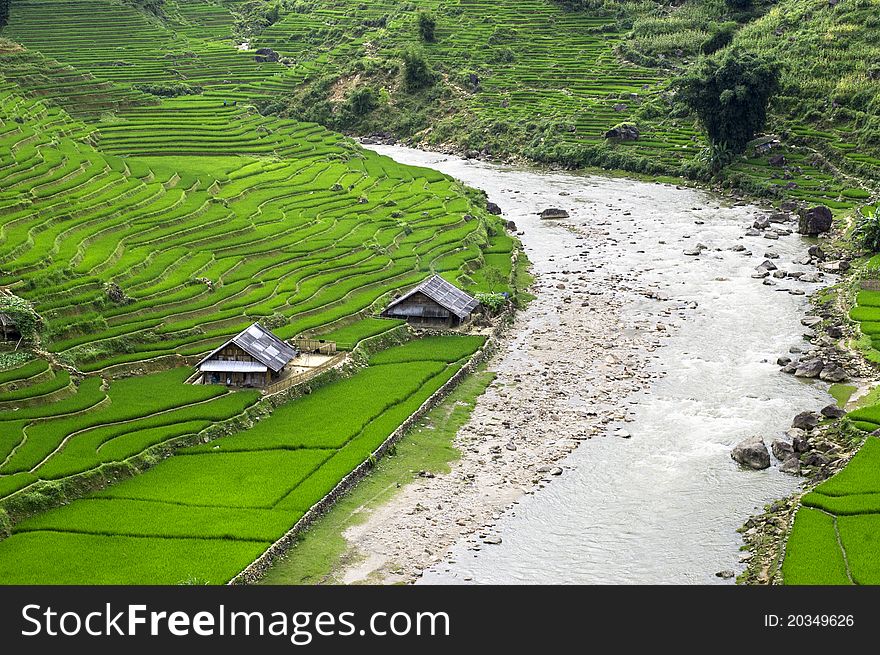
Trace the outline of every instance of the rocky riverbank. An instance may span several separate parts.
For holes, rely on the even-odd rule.
[[[799,491],[765,506],[763,512],[750,517],[741,528],[745,553],[740,560],[748,565],[737,581],[744,584],[782,584],[781,566],[787,540],[801,497],[843,468],[864,442],[864,434],[842,419],[847,413],[835,403],[816,411],[806,410],[796,415],[784,439],[774,439],[770,451],[786,471],[804,478]],[[862,396],[877,380],[877,370],[867,362],[860,352],[849,347],[856,337],[856,329],[848,317],[854,272],[850,266],[850,254],[843,246],[842,232],[831,232],[823,244],[810,246],[802,261],[816,267],[818,276],[825,272],[840,275],[835,285],[812,298],[812,307],[803,318],[805,346],[793,348],[777,360],[782,372],[802,378],[816,378],[830,382],[846,382],[857,389],[852,398]],[[823,218],[824,231],[828,231],[831,223]]]

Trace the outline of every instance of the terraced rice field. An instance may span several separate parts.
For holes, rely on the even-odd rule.
[[[370,366],[354,376],[323,387],[282,407],[247,431],[183,450],[148,471],[66,506],[37,515],[16,525],[11,536],[0,542],[0,579],[3,583],[132,584],[224,583],[233,577],[287,531],[311,507],[369,455],[436,390],[454,375],[466,360],[484,341],[480,338],[444,337],[425,344],[410,344],[380,353],[371,360]],[[81,432],[70,444],[81,442],[78,452],[87,458],[99,442],[114,447],[113,428]],[[128,432],[116,446],[119,453],[147,432]],[[202,406],[230,397],[248,398],[238,393],[222,395]],[[199,394],[218,390],[193,387]],[[331,410],[343,406],[353,409],[346,413]],[[188,412],[196,402],[174,412]],[[55,463],[62,468],[63,449]]]
[[[102,129],[98,149],[79,136],[89,130],[62,112],[18,95],[9,84],[1,92],[0,142],[7,147],[0,159],[0,181],[4,184],[0,256],[5,262],[1,282],[33,302],[47,323],[43,342],[52,350],[87,372],[168,355],[198,355],[257,319],[268,319],[284,339],[307,331],[328,331],[362,318],[381,297],[422,280],[432,269],[454,281],[484,263],[484,250],[511,246],[509,239],[490,242],[487,214],[471,202],[456,183],[439,173],[399,165],[354,145],[314,124],[263,118],[246,107],[203,97],[166,101],[154,108],[139,108]],[[106,285],[117,285],[126,294],[123,302],[111,302]],[[489,232],[503,232],[496,222]]]
[[[153,447],[196,435],[210,427],[240,414],[259,398],[256,391],[230,392],[219,386],[196,386],[182,384],[192,372],[187,368],[107,382],[98,377],[89,377],[74,385],[67,371],[54,371],[43,361],[37,360],[8,373],[21,376],[0,386],[0,502],[20,492],[26,492],[38,482],[61,480],[69,476],[92,471],[106,465],[119,465]]]
[[[31,303],[42,318],[40,357],[2,354],[10,368],[0,371],[0,504],[18,520],[11,537],[0,541],[0,582],[135,583],[226,582],[254,559],[361,462],[481,346],[483,338],[434,339],[377,356],[368,369],[278,408],[251,429],[213,440],[243,424],[262,394],[186,383],[194,359],[258,319],[282,338],[322,335],[345,349],[403,324],[373,317],[385,298],[435,272],[474,291],[490,291],[484,267],[494,267],[509,281],[514,243],[477,195],[435,171],[402,166],[316,124],[261,115],[253,103],[288,92],[304,77],[298,68],[256,61],[253,50],[235,49],[230,39],[234,21],[226,4],[188,0],[167,1],[162,21],[113,0],[17,1],[0,41],[0,284]],[[188,84],[191,94],[169,99],[143,92],[170,84]],[[54,511],[36,512],[97,487],[105,489]],[[344,404],[352,412],[327,411]]]
[[[880,584],[880,559],[877,548],[880,531],[880,441],[875,437],[868,437],[864,445],[846,467],[803,498],[787,546],[783,569],[785,584]],[[865,410],[871,417],[878,416],[878,407]]]

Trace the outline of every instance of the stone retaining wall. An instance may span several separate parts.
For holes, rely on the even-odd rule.
[[[285,555],[294,544],[300,534],[316,520],[331,509],[335,502],[349,491],[372,470],[378,460],[387,454],[389,450],[409,432],[421,418],[448,396],[455,387],[468,375],[472,373],[483,363],[488,360],[498,347],[502,335],[511,322],[516,310],[511,307],[499,316],[499,322],[486,342],[468,361],[460,370],[433,394],[380,445],[367,460],[363,462],[338,483],[328,494],[309,509],[289,531],[273,544],[258,558],[230,581],[229,585],[251,584],[261,579],[276,560]]]

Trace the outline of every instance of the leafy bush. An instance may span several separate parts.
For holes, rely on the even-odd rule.
[[[708,55],[712,54],[731,43],[736,32],[737,27],[737,23],[731,21],[718,25],[716,24],[712,26],[712,35],[701,44],[701,52]]]
[[[368,86],[360,86],[353,90],[349,95],[347,99],[347,108],[354,114],[358,116],[363,116],[373,111],[379,106],[380,94],[374,87]]]
[[[418,30],[421,39],[426,42],[435,42],[436,19],[429,13],[425,12],[420,12],[418,16]]]
[[[419,90],[434,84],[435,80],[435,75],[431,70],[425,58],[424,53],[414,48],[405,51],[403,56],[404,68],[404,86],[410,92]]]
[[[175,97],[201,94],[204,89],[200,86],[192,85],[182,82],[170,82],[167,83],[133,84],[133,88],[152,95],[163,97]]]
[[[750,52],[739,50],[728,51],[719,58],[703,57],[691,71],[676,80],[676,87],[683,100],[695,113],[706,130],[710,140],[714,146],[728,149],[737,154],[744,152],[747,144],[765,126],[768,105],[779,84],[779,71],[777,66]]]
[[[854,230],[853,236],[860,241],[861,245],[867,250],[873,253],[880,252],[880,208],[874,207],[862,209],[855,231]]]

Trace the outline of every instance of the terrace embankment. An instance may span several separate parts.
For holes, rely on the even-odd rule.
[[[516,320],[508,342],[489,367],[497,376],[454,441],[462,456],[447,475],[419,477],[386,504],[371,510],[367,520],[346,530],[349,552],[335,578],[346,582],[427,582],[722,582],[719,571],[740,569],[738,526],[757,506],[793,491],[797,481],[773,468],[758,473],[740,471],[728,456],[732,444],[753,433],[772,439],[789,427],[793,413],[829,402],[825,383],[806,384],[777,372],[776,357],[802,341],[801,315],[818,284],[790,279],[763,284],[751,275],[770,250],[781,267],[794,272],[808,244],[795,235],[774,240],[743,235],[762,209],[671,186],[560,174],[532,173],[398,148],[378,148],[401,161],[429,165],[488,191],[517,225],[537,279],[538,298]],[[559,221],[540,220],[535,213],[550,207],[565,208],[572,217]]]

